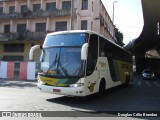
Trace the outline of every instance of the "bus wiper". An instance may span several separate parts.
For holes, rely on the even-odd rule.
[[[77,69],[75,73],[75,75],[78,75],[79,76],[83,74],[83,71],[85,62],[84,60],[81,64],[80,68]]]
[[[60,58],[60,48],[58,51],[58,58],[56,59],[57,63],[56,70],[58,71],[59,64]]]
[[[56,65],[57,57],[57,52],[56,55],[55,59],[52,63],[50,67],[48,69],[45,75],[47,75],[49,71],[53,66],[54,65],[55,66]]]
[[[66,69],[62,66],[61,62],[60,61],[59,65],[63,73],[68,77],[69,77],[69,75]]]
[[[60,61],[60,52],[61,48],[58,53],[57,64],[57,71],[59,67],[60,67],[62,71],[60,72],[64,72],[62,73],[68,77],[69,77],[69,75],[67,71],[62,65]]]

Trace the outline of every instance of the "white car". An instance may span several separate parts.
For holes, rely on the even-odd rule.
[[[143,79],[154,79],[155,75],[153,71],[149,69],[145,69],[144,71],[143,69],[142,75]]]

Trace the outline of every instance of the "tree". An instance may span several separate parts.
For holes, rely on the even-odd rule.
[[[117,40],[117,44],[121,46],[122,46],[126,45],[123,43],[123,33],[120,32],[118,28],[115,27],[115,36]]]

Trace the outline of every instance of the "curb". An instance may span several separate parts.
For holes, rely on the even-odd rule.
[[[38,80],[37,79],[33,80],[24,80],[16,79],[12,79],[0,78],[0,81],[15,81],[28,82],[37,82]]]

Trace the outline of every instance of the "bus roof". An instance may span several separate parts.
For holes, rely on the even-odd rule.
[[[99,36],[99,34],[93,31],[89,30],[71,30],[67,31],[61,31],[50,33],[46,34],[49,35],[54,35],[63,34],[76,33],[91,33],[98,34]]]
[[[117,44],[111,40],[110,40],[102,35],[94,31],[88,30],[70,30],[66,31],[61,31],[49,33],[48,32],[47,36],[54,35],[64,34],[77,33],[82,33],[95,34],[100,35],[98,36],[102,37],[110,42],[116,46],[120,48],[126,52],[130,54],[132,54],[130,52],[126,50],[122,47]]]

